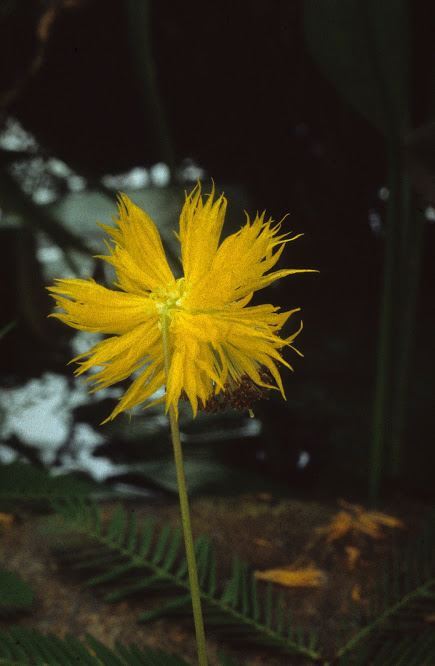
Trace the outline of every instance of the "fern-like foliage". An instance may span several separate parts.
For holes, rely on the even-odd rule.
[[[419,666],[435,664],[435,635],[430,642],[425,618],[435,616],[435,517],[432,513],[422,534],[405,549],[396,549],[391,559],[385,567],[375,586],[366,615],[362,620],[360,628],[337,653],[341,664],[354,664],[372,663],[380,666],[384,664],[415,664]],[[414,661],[407,658],[402,661],[403,655],[411,650],[414,645],[416,655],[424,652],[426,660]],[[396,661],[389,658],[394,654]]]
[[[88,635],[85,641],[80,641],[71,637],[61,639],[51,634],[45,635],[33,630],[24,629],[20,627],[15,627],[7,631],[0,631],[0,665],[5,666],[77,666],[77,664],[84,666],[189,666],[188,662],[183,659],[164,652],[148,648],[139,648],[135,646],[127,646],[116,643],[114,650],[109,649],[93,637]]]
[[[355,650],[344,655],[338,662],[339,666],[374,666],[433,666],[435,663],[435,633],[432,629],[423,630],[418,637],[412,635],[400,638],[385,638],[374,645],[370,643],[359,646]]]
[[[181,532],[165,526],[157,533],[151,520],[146,521],[138,528],[134,513],[128,515],[121,505],[117,508],[107,526],[103,526],[98,508],[84,500],[67,500],[55,503],[55,509],[76,529],[91,538],[90,546],[79,552],[63,552],[71,567],[98,572],[88,578],[87,586],[110,585],[110,591],[106,592],[105,600],[113,601],[122,599],[139,592],[152,591],[163,591],[170,594],[170,600],[158,608],[143,613],[139,619],[143,621],[149,621],[161,616],[175,615],[191,617],[191,609],[187,565],[184,555]],[[195,544],[201,595],[208,627],[213,626],[220,635],[235,640],[245,639],[258,645],[274,647],[286,653],[299,655],[314,661],[319,657],[316,647],[317,641],[315,636],[293,628],[285,611],[282,597],[277,596],[269,585],[265,600],[260,599],[257,582],[240,560],[234,560],[232,576],[222,591],[218,589],[215,556],[209,540],[200,537]]]

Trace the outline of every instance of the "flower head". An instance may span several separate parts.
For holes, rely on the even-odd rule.
[[[116,273],[115,290],[103,287],[91,279],[58,279],[49,290],[61,311],[50,315],[79,330],[106,334],[110,336],[74,359],[79,365],[75,372],[78,376],[94,367],[99,369],[87,379],[93,383],[95,392],[134,375],[134,380],[106,421],[140,404],[166,403],[166,410],[173,406],[177,414],[179,398],[184,395],[189,400],[194,414],[217,396],[249,382],[260,388],[279,389],[285,399],[278,363],[291,368],[279,352],[286,346],[298,351],[291,345],[303,326],[287,338],[280,338],[279,333],[285,323],[299,308],[284,312],[271,305],[248,306],[254,292],[285,276],[307,271],[303,269],[283,269],[270,272],[281,256],[285,244],[299,237],[279,233],[281,227],[263,214],[247,220],[240,230],[220,242],[227,202],[223,195],[216,198],[214,191],[203,199],[199,184],[186,198],[180,217],[178,238],[181,248],[182,278],[175,278],[167,261],[159,233],[151,218],[124,194],[119,195],[118,215],[115,227],[101,225],[111,238],[112,244],[108,244],[109,254],[98,257],[113,265]],[[150,400],[157,390],[165,387],[165,395],[157,400]]]

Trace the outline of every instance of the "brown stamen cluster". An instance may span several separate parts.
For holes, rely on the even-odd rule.
[[[259,400],[269,398],[268,389],[257,385],[253,381],[248,375],[243,375],[238,383],[228,382],[224,384],[224,389],[217,394],[212,395],[207,401],[204,406],[200,406],[201,410],[206,412],[213,413],[219,412],[228,409],[234,409],[244,411],[252,408],[253,404]],[[266,383],[271,384],[273,379],[269,371],[263,366],[259,372],[261,380]],[[182,392],[181,398],[186,400],[187,396]]]

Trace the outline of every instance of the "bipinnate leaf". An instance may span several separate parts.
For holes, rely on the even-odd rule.
[[[88,573],[86,585],[105,588],[105,601],[114,601],[134,597],[144,599],[147,594],[165,593],[168,598],[160,605],[140,614],[138,620],[148,622],[159,617],[174,615],[191,618],[191,602],[186,559],[180,530],[165,526],[156,530],[153,520],[147,519],[140,526],[134,513],[129,513],[120,506],[115,509],[107,525],[103,525],[97,508],[84,500],[66,499],[53,505],[56,509],[74,529],[79,531],[89,539],[83,551],[66,549],[60,554],[69,567]],[[284,604],[280,604],[272,589],[266,604],[254,577],[246,564],[235,557],[233,564],[232,574],[223,589],[219,589],[214,549],[208,539],[200,536],[195,542],[195,547],[201,596],[207,626],[228,640],[237,641],[243,640],[313,659],[317,658],[316,637],[297,631],[289,621]]]
[[[188,662],[181,658],[159,650],[131,645],[127,646],[116,642],[114,649],[110,649],[89,634],[84,641],[79,641],[69,636],[62,639],[52,634],[42,634],[36,631],[18,627],[14,627],[6,631],[0,631],[0,665],[5,666],[34,666],[38,665],[51,666],[93,666],[190,666]]]

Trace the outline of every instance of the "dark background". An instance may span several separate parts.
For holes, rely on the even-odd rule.
[[[63,2],[9,0],[1,5],[0,78],[2,121],[13,115],[35,137],[43,154],[58,157],[97,188],[102,175],[163,162],[171,167],[174,183],[183,160],[192,158],[223,189],[241,188],[250,211],[266,209],[277,219],[290,212],[291,228],[306,235],[288,249],[283,264],[318,268],[321,275],[293,277],[259,297],[283,306],[302,306],[305,328],[299,343],[307,358],[295,361],[295,374],[284,377],[289,400],[286,404],[271,399],[256,410],[264,423],[263,442],[255,446],[267,450],[265,463],[249,442],[226,451],[231,464],[250,467],[308,493],[366,492],[384,249],[385,203],[378,194],[389,178],[385,134],[348,100],[320,67],[306,38],[303,0],[232,2],[87,0]],[[433,333],[434,223],[424,224],[424,247],[413,339],[408,391],[405,462],[399,479],[385,479],[385,490],[427,496],[433,492]],[[423,213],[434,201],[432,180],[435,65],[431,3],[419,2],[408,4],[408,96],[410,111],[407,133],[407,163],[421,167],[411,172],[414,207]],[[51,321],[38,334],[20,310],[13,278],[17,269],[14,257],[6,253],[1,271],[2,321],[17,320],[16,331],[3,340],[8,378],[62,365],[56,339],[63,336]],[[400,2],[378,3],[390,11],[389,23],[394,27]],[[310,464],[301,472],[295,464],[301,450],[310,452]],[[9,183],[7,159],[3,156],[4,183]],[[48,302],[41,295],[41,311],[48,312]],[[423,127],[423,138],[413,136],[414,129]]]

